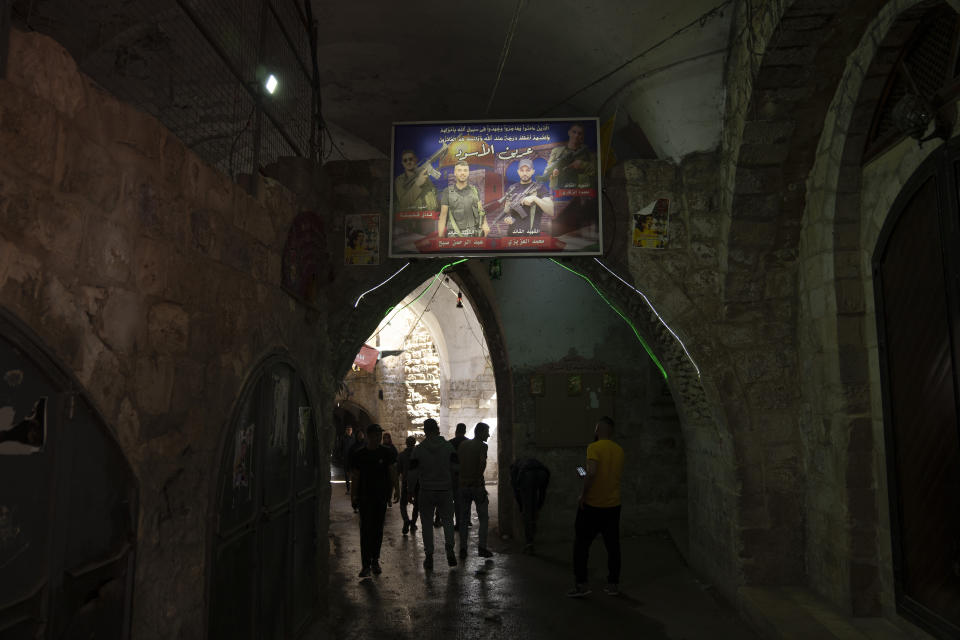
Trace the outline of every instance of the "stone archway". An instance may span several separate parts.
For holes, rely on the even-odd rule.
[[[781,318],[782,331],[772,332],[759,325],[752,341],[737,357],[779,353],[784,366],[761,372],[756,380],[743,381],[744,394],[725,401],[729,415],[739,413],[749,418],[734,431],[738,460],[744,470],[759,469],[741,474],[744,498],[742,514],[754,513],[742,523],[745,579],[748,584],[804,584],[810,562],[831,562],[825,555],[811,554],[810,528],[832,526],[829,506],[810,501],[810,482],[803,453],[813,427],[809,409],[804,412],[800,391],[804,380],[799,358],[800,338],[796,312],[801,229],[808,206],[805,184],[817,157],[817,147],[824,121],[829,118],[831,99],[843,75],[846,57],[855,49],[879,3],[853,1],[829,5],[801,0],[787,6],[768,37],[760,64],[748,85],[750,99],[744,104],[742,137],[731,152],[736,158],[729,184],[730,204],[725,254],[724,314],[730,323],[754,323],[757,317]],[[793,453],[777,469],[765,461],[763,448],[753,446],[751,432],[775,429],[782,431],[781,447]],[[766,388],[762,402],[750,389]],[[759,502],[745,500],[750,495],[763,496]]]
[[[809,496],[815,508],[841,507],[843,536],[821,519],[820,527],[808,529],[808,562],[811,586],[859,616],[893,612],[893,583],[889,544],[889,519],[885,496],[883,431],[871,257],[884,221],[906,180],[938,144],[901,143],[867,168],[863,166],[868,130],[890,70],[917,21],[932,4],[906,0],[885,5],[868,26],[855,51],[850,56],[824,124],[809,182],[800,256],[801,325],[809,328],[801,334],[800,350],[804,369],[809,372],[806,408],[811,424],[805,437],[809,443],[811,460],[834,460],[832,467],[815,466],[822,481],[820,493]],[[850,562],[839,575],[816,548],[827,549],[829,556],[850,556]],[[840,451],[829,459],[822,456],[828,443]],[[843,498],[839,506],[828,496],[840,494]]]

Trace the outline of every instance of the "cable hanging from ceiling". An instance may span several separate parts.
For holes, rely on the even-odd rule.
[[[514,11],[501,52],[494,84],[486,106],[485,115],[489,115],[493,101],[501,79],[503,71],[519,21],[519,17],[527,0],[518,0],[517,4]]]
[[[722,14],[723,9],[732,3],[732,0],[726,0],[719,4],[646,49],[625,61],[610,71],[577,90],[555,104],[542,111],[539,115],[544,116],[549,112],[558,107],[569,102],[573,98],[602,82],[641,58],[695,26],[703,27],[711,18]]]

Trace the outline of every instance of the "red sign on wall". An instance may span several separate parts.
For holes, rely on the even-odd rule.
[[[367,345],[363,345],[355,358],[354,363],[356,365],[360,368],[373,373],[379,354],[378,350]]]

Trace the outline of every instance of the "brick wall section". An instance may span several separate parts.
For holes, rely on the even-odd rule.
[[[74,372],[113,431],[141,487],[132,631],[136,638],[204,638],[205,570],[216,474],[221,460],[220,439],[246,377],[266,354],[277,350],[291,352],[316,401],[326,396],[318,365],[324,358],[323,343],[313,338],[326,332],[322,321],[279,289],[280,256],[286,232],[296,211],[292,194],[272,181],[263,182],[260,200],[252,199],[227,179],[206,166],[154,120],[114,100],[81,74],[62,48],[43,36],[12,32],[9,75],[0,88],[0,303],[37,333],[49,349]],[[320,460],[327,460],[325,438],[321,438]],[[325,487],[320,506],[325,511],[330,497]],[[329,407],[317,404],[317,416],[327,415]],[[322,522],[318,539],[326,540],[326,522]]]

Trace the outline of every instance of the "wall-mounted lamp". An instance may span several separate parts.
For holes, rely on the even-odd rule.
[[[897,102],[892,111],[892,118],[899,131],[917,140],[921,146],[925,142],[935,138],[947,139],[947,131],[946,127],[937,116],[936,110],[921,96],[914,93],[907,93]],[[932,120],[934,124],[933,131],[925,136]]]

